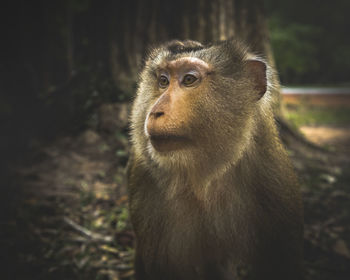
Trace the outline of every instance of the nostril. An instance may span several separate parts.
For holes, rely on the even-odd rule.
[[[163,114],[164,116],[164,112],[157,112],[153,113],[155,118],[158,118],[162,116]]]

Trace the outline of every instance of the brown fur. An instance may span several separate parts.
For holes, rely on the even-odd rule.
[[[302,237],[302,208],[298,184],[285,150],[280,142],[270,107],[269,78],[271,70],[264,62],[248,52],[240,42],[227,41],[207,46],[191,41],[172,41],[152,51],[148,57],[140,78],[138,93],[134,103],[131,119],[132,129],[131,135],[132,151],[128,167],[128,181],[131,217],[137,239],[136,260],[136,279],[182,279],[270,279],[301,279]],[[192,86],[184,87],[181,83],[181,75],[192,69],[198,69],[200,80]],[[158,84],[162,71],[169,75],[169,86],[161,89]]]

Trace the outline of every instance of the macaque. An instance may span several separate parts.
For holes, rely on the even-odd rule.
[[[131,154],[128,165],[128,184],[131,219],[136,237],[135,271],[137,280],[220,280],[227,279],[292,280],[302,279],[302,246],[303,214],[299,186],[286,152],[280,141],[272,113],[271,80],[272,70],[264,60],[249,52],[240,41],[228,40],[206,46],[194,41],[172,41],[154,49],[150,53],[145,61],[131,115]]]

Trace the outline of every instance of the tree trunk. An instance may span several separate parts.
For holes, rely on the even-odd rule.
[[[252,51],[265,58],[274,66],[272,53],[270,47],[268,32],[265,20],[262,0],[220,0],[216,1],[206,0],[178,1],[168,0],[164,1],[158,0],[145,1],[139,0],[129,0],[127,4],[122,5],[112,0],[111,6],[114,16],[111,32],[110,59],[111,72],[116,86],[125,91],[132,93],[142,59],[141,59],[148,46],[156,44],[172,39],[191,39],[205,43],[237,37],[249,45]],[[275,82],[279,86],[278,76],[274,76]],[[273,95],[277,98],[279,95],[278,88]]]

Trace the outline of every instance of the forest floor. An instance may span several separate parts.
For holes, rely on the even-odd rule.
[[[133,269],[132,265],[134,238],[128,215],[125,176],[125,167],[128,156],[128,144],[125,126],[119,126],[109,122],[116,113],[110,105],[99,120],[99,124],[90,127],[78,134],[62,136],[46,146],[36,148],[23,164],[12,169],[11,178],[7,183],[9,192],[13,193],[8,216],[1,224],[0,239],[0,264],[4,266],[0,278],[5,280],[82,279],[133,279]],[[288,150],[300,178],[303,193],[305,213],[305,256],[306,280],[350,280],[350,122],[348,118],[337,123],[319,121],[312,124],[295,122],[295,107],[289,111],[289,119],[298,125],[302,133],[311,141],[325,149],[321,149],[287,140]]]

